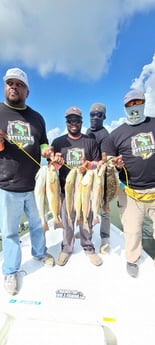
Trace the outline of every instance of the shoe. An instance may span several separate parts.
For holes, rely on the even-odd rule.
[[[138,265],[134,263],[131,263],[127,262],[127,271],[129,275],[135,278],[137,277],[139,269]]]
[[[86,254],[90,260],[90,262],[96,266],[99,266],[103,264],[103,261],[100,257],[100,256],[95,253],[89,253],[87,252]]]
[[[56,261],[57,265],[62,266],[63,266],[68,262],[70,255],[70,254],[65,252],[61,252],[59,256]]]
[[[14,274],[8,275],[4,277],[4,287],[7,292],[12,295],[16,295],[18,292],[18,282],[17,275],[16,273]]]
[[[48,253],[46,253],[44,257],[43,257],[38,260],[41,261],[45,267],[51,268],[52,267],[55,265],[55,261],[52,255]]]
[[[105,254],[109,252],[110,251],[110,247],[109,238],[104,238],[106,239],[102,239],[100,247],[100,252],[101,254]]]

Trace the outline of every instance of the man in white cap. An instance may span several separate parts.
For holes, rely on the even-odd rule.
[[[73,167],[81,168],[83,164],[84,159],[90,162],[95,161],[99,161],[99,155],[98,148],[97,144],[95,140],[81,133],[82,121],[82,113],[80,109],[74,106],[67,109],[65,114],[67,130],[68,133],[55,139],[52,144],[55,153],[61,153],[65,163],[59,170],[59,175],[61,188],[62,198],[61,214],[62,222],[64,227],[63,232],[63,240],[61,246],[61,251],[59,256],[56,262],[58,265],[63,266],[68,262],[69,258],[73,251],[74,245],[74,226],[76,214],[74,210],[72,210],[71,218],[72,220],[72,225],[68,220],[66,204],[65,191],[65,185],[67,176],[70,171]],[[88,230],[86,226],[82,220],[79,225],[80,233],[80,239],[81,245],[84,251],[92,264],[96,266],[100,266],[103,262],[100,256],[95,253],[95,249],[92,240],[92,212],[90,209],[88,217]]]
[[[104,153],[104,142],[105,144],[109,135],[109,134],[105,127],[104,128],[103,123],[106,118],[106,106],[102,103],[93,103],[90,108],[90,129],[89,127],[86,133],[89,137],[91,137],[95,139],[99,147],[100,157],[101,160],[102,158],[102,153]],[[100,252],[102,254],[109,251],[110,247],[110,214],[107,212],[102,212],[101,214],[100,235],[101,239]],[[102,144],[102,149],[103,151],[101,153],[101,142]]]
[[[154,228],[153,237],[155,240],[155,174],[154,170],[155,164],[155,118],[146,117],[144,113],[145,101],[145,96],[143,92],[139,90],[131,90],[124,96],[124,108],[126,115],[126,122],[110,133],[110,145],[107,146],[107,154],[114,156],[122,155],[122,158],[125,165],[124,169],[120,170],[119,177],[122,184],[122,188],[119,195],[118,205],[125,236],[125,252],[127,263],[127,271],[130,276],[137,277],[139,269],[138,262],[141,255],[142,245],[142,225],[145,215],[147,214],[152,218]]]
[[[17,294],[19,289],[18,282],[18,274],[20,269],[21,259],[21,249],[18,232],[19,224],[24,211],[29,221],[29,226],[32,248],[32,256],[40,260],[43,264],[54,265],[54,259],[47,251],[44,232],[37,208],[34,196],[35,176],[39,168],[41,155],[47,158],[51,158],[52,150],[48,144],[48,140],[46,134],[44,118],[38,113],[25,104],[26,99],[29,93],[29,87],[27,74],[19,68],[11,68],[6,73],[4,77],[4,87],[5,99],[4,103],[0,103],[0,141],[4,146],[0,153],[0,227],[2,234],[3,256],[4,260],[2,268],[4,276],[4,286],[8,293],[12,295]]]

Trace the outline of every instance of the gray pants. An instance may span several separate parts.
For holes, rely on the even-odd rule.
[[[130,197],[122,190],[120,190],[119,199],[118,197],[119,203],[119,209],[121,220],[123,226],[125,238],[125,250],[126,258],[128,262],[133,263],[137,261],[141,254],[142,246],[142,226],[145,214],[147,215],[152,219],[153,223],[153,237],[155,240],[155,202],[145,203],[139,202],[135,200]],[[155,192],[155,188],[153,189],[148,189],[141,191],[144,193],[151,193]]]
[[[100,233],[101,241],[106,238],[109,239],[110,235],[110,213],[107,213],[105,212],[101,214],[101,220],[100,229]]]
[[[64,228],[63,231],[63,240],[61,245],[62,247],[62,251],[66,252],[67,253],[72,253],[74,245],[75,238],[74,237],[74,226],[76,214],[73,210],[72,213],[72,227],[69,225],[66,207],[66,203],[64,195],[62,195],[61,217]],[[88,230],[84,228],[83,224],[80,224],[79,227],[80,237],[80,241],[81,245],[85,252],[94,253],[95,251],[94,244],[93,246],[92,239],[92,225],[93,215],[91,210],[88,217],[89,231]]]

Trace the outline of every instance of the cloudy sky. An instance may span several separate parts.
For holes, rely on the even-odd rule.
[[[0,97],[3,102],[3,77],[7,68],[19,67],[26,71],[29,78],[30,94],[26,102],[44,116],[50,140],[55,136],[62,134],[65,129],[64,113],[69,106],[76,105],[82,109],[84,130],[89,126],[89,108],[93,102],[104,102],[107,107],[107,118],[104,125],[110,130],[122,122],[124,117],[123,100],[124,94],[132,88],[138,88],[145,92],[147,99],[145,113],[155,117],[155,0],[32,0],[0,0],[0,73],[1,77],[0,84]]]

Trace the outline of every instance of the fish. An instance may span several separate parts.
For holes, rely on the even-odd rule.
[[[77,226],[83,222],[82,209],[82,196],[81,192],[82,186],[83,173],[80,172],[78,168],[77,173],[75,184],[74,202],[74,208],[76,213],[76,217],[75,222],[76,226]]]
[[[71,227],[73,228],[73,224],[71,215],[74,208],[74,200],[75,186],[75,182],[77,174],[77,167],[75,167],[71,169],[66,178],[65,187],[65,191],[66,209],[68,218],[68,222]]]
[[[107,162],[107,165],[105,175],[104,193],[103,202],[103,210],[106,212],[110,212],[109,205],[110,202],[118,196],[120,188],[119,187],[119,180],[117,175],[117,171],[114,165],[110,163],[109,165]]]
[[[88,218],[89,212],[91,208],[91,195],[93,184],[94,175],[94,171],[92,170],[87,170],[84,176],[83,175],[81,191],[82,208],[83,220],[83,224],[84,228],[85,228],[89,231],[90,231],[88,222]]]
[[[37,206],[40,218],[41,218],[42,224],[45,231],[49,230],[49,229],[45,214],[46,212],[46,180],[47,166],[42,166],[38,171],[35,177],[35,184],[34,193]]]
[[[53,216],[54,229],[61,228],[63,228],[63,225],[60,217],[61,197],[61,191],[59,177],[57,172],[55,168],[52,164],[49,164],[47,168],[46,181],[46,194],[48,202],[48,207],[51,212]]]
[[[106,164],[102,164],[102,166],[98,169],[97,167],[94,171],[94,178],[92,194],[92,202],[93,220],[93,225],[95,225],[100,222],[99,217],[100,208],[101,206],[104,195],[104,184],[105,180]]]

